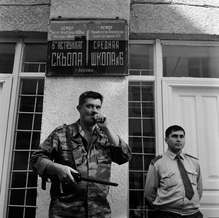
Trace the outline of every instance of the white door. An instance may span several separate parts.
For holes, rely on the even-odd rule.
[[[163,101],[164,123],[164,129],[166,129],[169,125],[176,124],[182,125],[185,129],[186,133],[186,140],[185,151],[199,158],[203,179],[203,189],[204,187],[203,197],[201,201],[201,209],[206,218],[219,218],[219,80],[203,79],[190,79],[164,79],[162,84],[163,86]]]

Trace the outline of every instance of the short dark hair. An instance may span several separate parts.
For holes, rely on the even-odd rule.
[[[183,132],[185,136],[185,129],[184,131],[183,127],[177,125],[174,125],[170,126],[166,129],[165,134],[166,139],[172,132],[177,131],[181,131],[179,130],[183,131]]]
[[[85,91],[87,92],[83,92],[79,97],[79,105],[82,105],[85,101],[87,98],[100,99],[102,105],[103,99],[103,97],[100,93],[92,91]]]

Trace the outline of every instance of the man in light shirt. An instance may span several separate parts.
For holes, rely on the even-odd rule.
[[[197,158],[182,152],[185,144],[185,130],[180,126],[175,125],[167,128],[165,135],[165,140],[168,146],[167,151],[162,156],[160,155],[151,161],[146,179],[145,190],[145,196],[146,200],[155,210],[152,217],[155,218],[178,218],[182,217],[187,218],[202,218],[203,216],[199,209],[200,204],[199,202],[202,196],[202,182],[200,168]]]

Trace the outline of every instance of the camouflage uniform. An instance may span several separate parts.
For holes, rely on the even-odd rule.
[[[122,164],[128,161],[131,156],[131,151],[127,144],[120,138],[118,147],[111,145],[105,133],[97,126],[94,129],[92,138],[92,142],[88,145],[84,137],[84,132],[78,122],[68,125],[64,125],[54,130],[40,146],[41,149],[33,154],[31,160],[32,168],[41,176],[45,178],[47,176],[46,171],[46,167],[48,160],[53,160],[58,163],[69,165],[71,166],[72,159],[72,153],[75,160],[76,169],[80,172],[82,176],[89,176],[103,180],[110,181],[111,167],[111,162],[114,162],[118,164]],[[54,177],[50,178],[52,182],[50,191],[51,199],[49,214],[49,218],[71,218],[69,217],[80,218],[86,217],[93,218],[110,218],[111,213],[109,204],[106,198],[109,190],[108,186],[100,184],[82,181],[71,186],[71,193],[63,198],[60,197],[60,185],[58,178]],[[70,137],[70,143],[67,142],[66,135],[67,128],[68,128]]]

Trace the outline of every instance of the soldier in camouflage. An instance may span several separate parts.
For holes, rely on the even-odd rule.
[[[129,147],[120,137],[115,134],[109,125],[107,120],[101,113],[101,108],[103,100],[103,96],[96,92],[88,91],[81,94],[79,98],[79,103],[77,107],[80,114],[80,119],[75,123],[68,125],[64,125],[55,129],[40,146],[40,150],[32,154],[31,165],[34,171],[42,177],[44,182],[48,177],[51,181],[51,188],[50,192],[51,198],[49,213],[49,218],[111,218],[111,212],[107,197],[109,186],[96,183],[82,181],[78,182],[74,176],[79,172],[81,176],[88,176],[108,181],[110,180],[111,168],[111,163],[114,162],[118,164],[122,164],[130,160],[131,156],[131,152]]]

